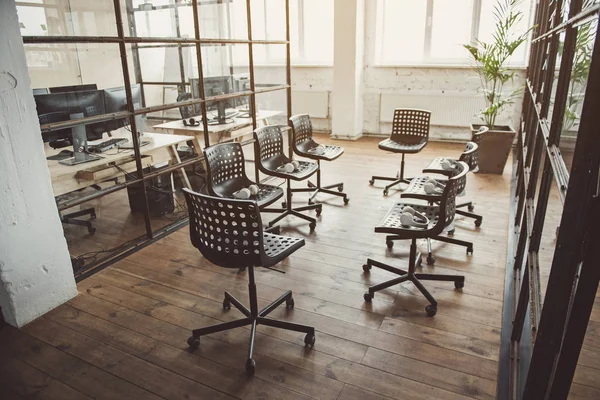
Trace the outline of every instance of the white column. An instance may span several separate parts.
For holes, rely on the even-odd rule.
[[[0,5],[0,305],[6,321],[12,325],[20,327],[75,296],[77,292],[66,242],[54,199],[48,170],[25,58],[24,48],[20,34],[15,0],[2,0]]]
[[[332,137],[355,140],[362,136],[363,128],[363,102],[362,97],[364,61],[364,36],[365,0],[335,0],[334,15],[334,53],[332,107]]]

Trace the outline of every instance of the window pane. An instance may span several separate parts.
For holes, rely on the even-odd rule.
[[[496,28],[496,19],[494,15],[494,9],[498,0],[482,0],[482,4],[479,31],[479,40],[485,42],[489,42],[493,40],[493,34]],[[511,32],[511,37],[514,38],[522,34],[531,26],[532,10],[534,1],[530,0],[524,0],[517,3],[516,10],[522,12],[522,17],[514,26]],[[522,65],[526,62],[526,58],[528,47],[528,43],[523,43],[507,61],[512,64]]]
[[[308,63],[333,64],[333,33],[334,9],[333,0],[304,0],[304,47],[303,62]],[[289,15],[294,16],[294,14]]]
[[[464,44],[470,43],[472,20],[472,12],[473,0],[434,0],[432,28],[431,57],[439,59],[466,59],[467,54],[462,46]]]
[[[377,38],[380,61],[385,64],[401,62],[423,62],[427,1],[401,0],[383,0],[378,3],[379,7],[379,20],[382,25],[382,30],[379,32],[381,37]]]

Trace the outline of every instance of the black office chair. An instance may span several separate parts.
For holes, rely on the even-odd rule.
[[[402,198],[407,198],[427,201],[431,205],[440,204],[440,194],[429,194],[425,192],[424,187],[432,178],[426,174],[412,179],[409,185],[401,195]],[[432,252],[431,240],[435,240],[443,242],[462,246],[466,248],[467,255],[472,255],[474,246],[472,242],[456,239],[449,236],[453,236],[455,231],[453,220],[443,229],[448,232],[448,236],[444,236],[439,235],[427,239],[428,251],[427,264],[432,265],[436,262]],[[463,162],[453,162],[451,171],[451,176],[456,176],[469,171],[468,163]],[[458,188],[457,193],[461,193],[465,190],[466,184],[466,173],[464,178],[457,182]],[[395,236],[387,236],[386,241],[388,248],[392,248],[394,240],[403,239]],[[436,181],[440,188],[447,184],[447,180],[441,180],[437,179]]]
[[[75,212],[63,214],[59,213],[61,223],[86,227],[89,233],[91,234],[95,233],[96,229],[90,221],[76,219],[88,215],[89,215],[91,220],[96,219],[96,212],[94,207],[88,207]],[[55,112],[53,113],[42,114],[38,116],[40,126],[52,123],[62,122],[69,119],[69,116],[67,112]],[[90,185],[97,190],[101,190],[101,187],[97,185]],[[80,191],[86,188],[83,188],[76,191]]]
[[[213,145],[204,150],[207,168],[207,192],[212,196],[233,199],[236,192],[251,185],[257,185],[260,191],[255,195],[251,195],[250,200],[256,201],[259,207],[262,212],[271,212],[280,213],[285,210],[278,208],[271,209],[266,208],[283,196],[283,190],[278,186],[256,183],[252,181],[247,177],[245,169],[245,160],[241,144],[237,142],[230,142]],[[267,230],[272,233],[279,233],[279,226],[274,226]]]
[[[405,154],[412,154],[420,152],[427,144],[429,135],[431,111],[416,109],[394,109],[391,137],[379,143],[379,148],[383,150],[402,154],[400,171],[396,177],[391,177],[373,176],[369,182],[372,186],[376,180],[393,181],[392,183],[386,186],[383,193],[387,195],[391,187],[403,183],[408,184],[410,179],[404,177]]]
[[[427,299],[430,304],[426,307],[426,311],[429,316],[434,316],[437,311],[437,302],[419,280],[453,281],[456,289],[464,288],[464,276],[429,274],[415,272],[416,267],[421,264],[421,253],[417,253],[416,239],[434,238],[441,234],[449,224],[453,221],[455,213],[455,197],[467,174],[469,168],[465,166],[464,172],[449,179],[442,192],[439,196],[440,205],[428,205],[399,202],[394,205],[376,228],[375,232],[387,233],[398,239],[411,240],[408,272],[404,270],[370,259],[363,266],[363,271],[368,272],[373,266],[400,275],[400,277],[370,287],[368,292],[364,294],[365,301],[371,302],[374,297],[375,292],[406,281],[411,281]],[[423,221],[422,226],[406,226],[401,223],[404,214],[409,210],[407,206],[426,216],[428,221]]]
[[[275,301],[259,311],[254,273],[254,267],[269,267],[279,263],[305,244],[304,240],[290,237],[275,235],[264,232],[258,206],[255,201],[219,198],[193,192],[185,187],[184,192],[188,208],[190,224],[190,238],[192,243],[208,261],[218,266],[226,268],[247,268],[249,279],[248,285],[250,305],[249,309],[227,291],[224,295],[223,308],[228,311],[232,305],[245,315],[245,318],[193,330],[187,342],[191,349],[196,349],[200,344],[200,336],[251,325],[249,349],[246,370],[249,375],[253,375],[255,371],[255,362],[253,358],[253,351],[256,328],[258,324],[305,333],[304,343],[314,347],[315,339],[315,331],[314,327],[276,320],[266,317],[285,301],[287,309],[293,308],[294,302],[291,291],[286,291]]]
[[[272,226],[285,217],[289,215],[293,215],[310,222],[310,229],[312,233],[316,226],[316,219],[308,216],[301,213],[301,211],[311,210],[315,210],[318,217],[321,213],[322,209],[322,204],[315,204],[293,208],[292,205],[292,197],[291,180],[300,181],[307,179],[315,173],[316,173],[319,167],[317,163],[302,161],[298,161],[299,167],[293,172],[285,172],[277,168],[293,161],[283,153],[283,135],[281,130],[281,126],[271,125],[259,128],[254,131],[255,147],[255,159],[258,165],[260,171],[268,175],[278,177],[286,180],[287,184],[287,194],[283,209],[281,209],[282,214],[278,216],[273,220],[269,222],[269,226]]]
[[[302,114],[293,116],[289,119],[292,130],[293,136],[292,144],[294,153],[302,157],[308,158],[316,161],[319,167],[317,171],[317,183],[315,186],[312,182],[308,181],[309,188],[294,188],[291,192],[313,192],[309,198],[309,204],[312,204],[312,200],[321,192],[337,196],[343,197],[344,204],[348,204],[349,200],[347,194],[343,193],[344,183],[339,183],[321,186],[321,169],[320,164],[321,160],[332,161],[340,157],[344,152],[344,148],[340,146],[330,145],[323,146],[324,150],[323,154],[317,154],[311,150],[316,148],[320,145],[313,140],[312,131],[312,123],[308,114]],[[337,192],[329,189],[337,188]]]
[[[237,142],[230,142],[213,145],[204,150],[207,167],[207,187],[209,195],[232,199],[235,192],[254,184],[258,186],[259,192],[249,199],[256,201],[261,211],[265,211],[265,208],[276,201],[283,196],[283,189],[277,186],[258,183],[253,182],[247,177],[245,169],[245,160],[241,144]]]
[[[458,161],[463,161],[469,166],[469,170],[475,172],[478,167],[478,145],[474,142],[468,142],[463,152],[459,157]],[[483,217],[472,212],[474,209],[474,205],[472,201],[461,203],[456,205],[456,213],[473,219],[476,227],[480,227],[482,223]],[[447,159],[439,157],[431,161],[429,166],[424,169],[423,173],[427,174],[431,173],[444,175],[450,177],[455,173],[455,170],[446,170],[442,167],[442,163],[445,159],[451,162],[456,162],[457,160]],[[467,207],[468,211],[464,211],[459,209]],[[486,132],[487,128],[484,127]]]

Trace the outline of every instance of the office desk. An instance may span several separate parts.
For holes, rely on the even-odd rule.
[[[234,140],[239,140],[244,136],[252,133],[252,118],[243,118],[235,117],[233,123],[218,125],[208,125],[208,131],[211,144]],[[202,122],[197,126],[185,126],[182,119],[153,126],[154,129],[160,129],[168,131],[176,135],[194,135],[203,149],[204,142],[204,131]],[[261,123],[268,124],[268,119],[280,114],[280,111],[262,110],[257,113],[257,124],[262,127]]]
[[[102,159],[72,166],[60,164],[58,160],[47,160],[55,197],[114,178],[122,177],[124,173],[108,163],[115,163],[128,172],[136,172],[136,167],[133,149],[127,150],[118,150],[114,148],[100,155]],[[195,139],[191,136],[187,136],[151,133],[145,133],[144,140],[150,140],[150,143],[140,148],[143,167],[169,161],[179,162],[180,159],[176,149],[177,144]],[[72,150],[72,148],[52,149],[46,142],[45,147],[46,157],[54,155],[65,149]],[[185,171],[180,168],[179,173],[188,188],[191,188]],[[90,145],[108,139],[89,141]]]

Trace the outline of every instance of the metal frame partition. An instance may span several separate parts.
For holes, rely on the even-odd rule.
[[[600,279],[599,257],[600,187],[600,41],[597,22],[600,6],[597,1],[567,0],[539,0],[536,12],[536,26],[532,43],[514,166],[514,187],[511,195],[513,220],[509,222],[509,250],[506,276],[498,388],[498,399],[564,399],[568,396]],[[593,24],[595,35],[574,153],[570,172],[559,148],[576,48],[578,30],[586,24]],[[562,213],[545,293],[540,275],[540,245],[553,184],[555,183],[562,208]]]
[[[206,102],[223,100],[249,96],[252,108],[252,126],[254,130],[257,126],[256,111],[256,94],[286,89],[288,119],[291,114],[291,97],[289,0],[278,0],[285,2],[286,36],[285,40],[252,40],[252,23],[251,0],[246,0],[248,35],[247,39],[226,39],[202,38],[200,34],[199,3],[203,0],[191,0],[195,38],[167,37],[137,37],[136,32],[132,0],[113,0],[117,36],[23,36],[23,44],[73,44],[88,43],[105,44],[109,43],[118,44],[127,102],[127,111],[86,117],[80,119],[42,125],[41,132],[50,132],[82,125],[124,118],[128,118],[132,132],[137,132],[135,116],[192,105],[200,105],[202,115],[204,147],[211,146],[208,130]],[[83,271],[75,275],[77,282],[103,269],[113,263],[164,237],[170,233],[188,224],[188,217],[183,217],[159,229],[153,230],[146,191],[147,181],[161,175],[169,173],[204,160],[199,148],[192,158],[181,161],[155,172],[145,174],[143,170],[138,136],[132,134],[137,178],[120,183],[73,200],[68,200],[57,204],[58,210],[62,211],[83,203],[121,190],[136,184],[143,189],[144,209],[145,235],[128,242],[116,251],[86,266]],[[205,97],[203,83],[203,68],[201,46],[206,45],[221,46],[234,44],[248,44],[249,53],[250,90],[228,94]],[[182,63],[181,49],[185,46],[195,46],[197,59],[199,84],[199,98],[153,106],[146,106],[143,85],[189,85],[185,80]],[[163,47],[176,46],[178,50],[182,82],[152,82],[143,80],[139,57],[140,43],[147,46]],[[256,88],[254,69],[253,44],[271,45],[275,44],[286,45],[287,50],[286,77],[286,84]],[[142,107],[134,109],[127,50],[127,45],[132,45],[133,72],[137,83],[141,86]],[[190,6],[190,0],[171,0],[170,4],[162,7],[177,9],[181,6]],[[121,6],[125,1],[130,36],[125,35],[123,14]],[[179,34],[179,15],[176,15],[176,29]],[[254,143],[251,139],[242,142],[242,146]],[[255,165],[256,176],[259,177],[258,169]],[[221,4],[219,0],[210,4]]]

